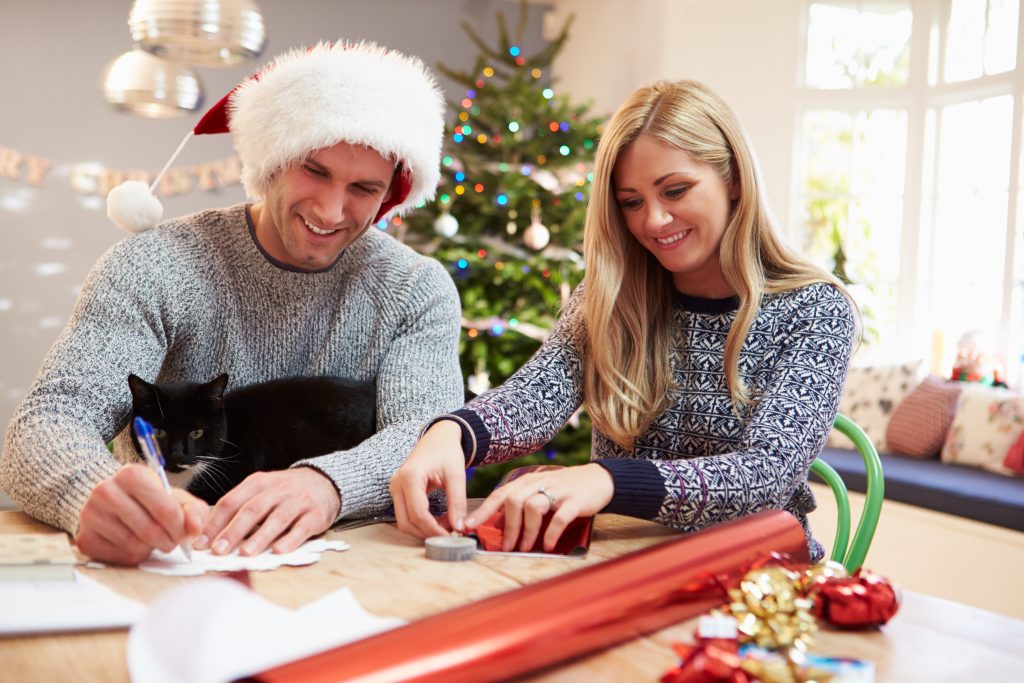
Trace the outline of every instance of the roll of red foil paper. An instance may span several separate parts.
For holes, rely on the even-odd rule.
[[[601,650],[695,616],[727,601],[722,588],[735,588],[744,572],[755,562],[775,552],[788,555],[794,563],[808,563],[806,537],[796,519],[784,511],[767,511],[737,520],[428,617],[398,628],[260,673],[252,679],[266,683],[387,682],[439,682],[452,683],[506,680],[591,652]]]

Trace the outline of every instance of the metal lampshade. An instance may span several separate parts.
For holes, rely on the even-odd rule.
[[[152,118],[166,118],[193,113],[201,107],[204,99],[202,87],[195,72],[187,65],[165,60],[140,49],[135,49],[119,56],[107,65],[101,75],[101,86],[105,100],[116,108],[131,114]]]
[[[266,45],[266,32],[261,12],[252,0],[135,0],[130,12],[128,21],[133,40],[143,49],[163,58],[200,66],[233,66],[247,59],[258,57]]]

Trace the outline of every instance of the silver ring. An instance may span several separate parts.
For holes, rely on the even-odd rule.
[[[548,500],[552,509],[554,508],[557,502],[557,498],[545,489],[547,488],[543,485],[539,487],[536,493],[544,495]]]

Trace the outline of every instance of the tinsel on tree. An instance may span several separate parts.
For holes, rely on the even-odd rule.
[[[583,275],[582,234],[592,174],[591,165],[602,120],[588,115],[588,105],[573,104],[567,96],[555,92],[549,68],[569,36],[570,16],[555,39],[531,56],[521,48],[529,7],[523,1],[515,36],[509,34],[504,16],[498,12],[498,45],[491,46],[465,21],[461,27],[480,51],[471,70],[459,71],[440,64],[437,69],[463,89],[461,100],[450,104],[456,119],[448,126],[438,198],[391,228],[411,246],[445,263],[459,290],[463,308],[463,332],[460,346],[461,366],[470,391],[479,393],[502,382],[527,361],[550,332],[563,305]],[[590,443],[589,420],[577,414],[571,427],[526,462],[576,463],[587,460]],[[503,467],[478,469],[470,481],[470,493],[484,494],[504,471],[524,460]]]

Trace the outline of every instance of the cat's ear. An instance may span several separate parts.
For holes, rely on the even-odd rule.
[[[128,384],[133,398],[133,402],[137,405],[143,405],[149,403],[151,400],[154,387],[137,376],[133,374],[129,374],[128,379]]]
[[[224,393],[228,382],[229,376],[227,373],[223,373],[207,384],[210,391],[210,394],[213,404],[219,407],[223,400]]]

